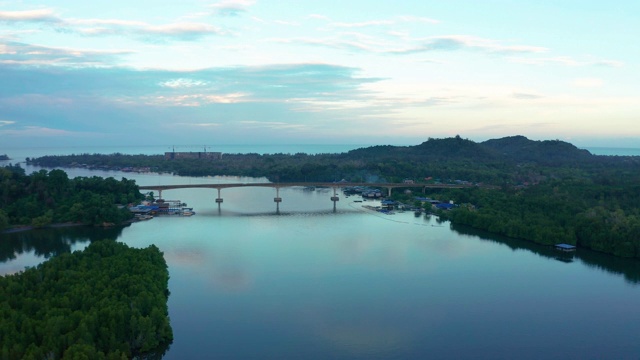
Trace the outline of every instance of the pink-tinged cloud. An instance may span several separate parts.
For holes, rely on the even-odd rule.
[[[115,57],[132,53],[132,51],[122,50],[107,51],[85,50],[81,50],[69,48],[57,48],[14,42],[8,42],[4,44],[0,43],[0,64],[13,65],[51,65],[74,66],[105,66],[113,63]]]
[[[58,22],[62,21],[58,17],[54,15],[53,11],[49,9],[39,9],[37,10],[15,11],[0,11],[0,21],[9,22]]]

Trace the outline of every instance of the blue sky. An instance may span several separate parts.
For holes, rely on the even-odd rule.
[[[476,141],[521,134],[535,140],[562,139],[580,146],[640,147],[640,50],[636,38],[640,31],[640,1],[453,0],[449,1],[287,1],[245,0],[119,1],[101,2],[0,0],[0,147],[36,144],[48,146],[83,145],[246,144],[294,143],[299,144],[417,144],[429,139],[459,135]]]

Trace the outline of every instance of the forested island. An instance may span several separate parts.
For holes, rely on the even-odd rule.
[[[101,359],[160,358],[173,339],[173,335],[168,316],[168,269],[162,253],[153,245],[144,249],[134,249],[112,240],[104,240],[91,243],[84,251],[61,254],[35,267],[13,275],[0,277],[0,359]]]
[[[80,167],[105,169],[148,168],[154,171],[189,176],[235,175],[239,176],[266,177],[272,182],[315,181],[330,182],[344,179],[351,182],[400,182],[408,180],[418,183],[456,183],[494,185],[500,189],[489,190],[480,186],[453,190],[434,190],[426,196],[445,201],[452,201],[459,206],[447,211],[440,211],[439,216],[458,224],[464,224],[494,233],[544,244],[566,243],[624,257],[640,258],[640,156],[596,156],[569,143],[557,140],[533,141],[519,135],[477,143],[457,136],[452,138],[432,139],[415,146],[376,146],[358,149],[339,154],[224,154],[220,159],[169,159],[163,155],[83,154],[64,156],[47,156],[28,160],[31,164],[49,167]],[[406,200],[407,195],[395,195]]]
[[[49,171],[43,170],[27,175],[24,169],[17,165],[9,165],[0,168],[0,231],[12,227],[22,226],[39,227],[62,223],[73,224],[100,225],[120,224],[132,218],[132,214],[124,205],[138,202],[145,197],[139,192],[138,187],[133,180],[95,177],[78,177],[70,180],[63,170],[56,169]]]

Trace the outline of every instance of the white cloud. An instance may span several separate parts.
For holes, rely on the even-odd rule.
[[[391,40],[358,33],[341,33],[334,37],[316,38],[291,38],[269,39],[273,42],[321,46],[338,49],[384,54],[391,54],[402,55],[438,51],[445,51],[468,50],[497,54],[524,53],[538,53],[545,52],[549,49],[543,47],[523,45],[505,45],[496,40],[464,35],[449,35],[416,39],[410,38],[395,38]]]
[[[176,89],[179,88],[187,88],[203,86],[208,84],[208,82],[200,80],[187,79],[183,78],[177,78],[179,79],[174,79],[166,81],[160,83],[160,86],[172,88]]]
[[[173,24],[159,25],[160,26],[149,25],[141,28],[137,31],[142,34],[159,35],[175,38],[188,39],[198,38],[206,35],[217,34],[223,34],[226,32],[218,28],[207,24],[199,23],[171,23]]]
[[[299,22],[291,21],[275,20],[274,22],[277,24],[281,25],[292,26],[299,26],[301,25]]]
[[[151,97],[143,97],[143,101],[148,105],[163,106],[197,107],[212,104],[229,104],[250,101],[246,98],[248,94],[240,93],[232,93],[228,94],[197,94],[175,95],[167,95]]]
[[[100,26],[109,25],[127,27],[136,27],[134,26],[142,27],[148,25],[144,22],[140,21],[135,21],[115,19],[69,19],[65,21],[66,23],[72,25],[91,26],[102,25]]]
[[[573,86],[583,88],[596,88],[601,87],[604,83],[602,79],[596,78],[577,78],[579,79],[574,79],[573,83],[572,81]]]
[[[593,63],[594,65],[598,66],[611,67],[615,68],[619,68],[624,66],[624,63],[620,61],[614,60],[600,60],[602,61],[597,61]]]
[[[4,44],[0,43],[0,64],[21,65],[50,65],[73,66],[110,66],[117,57],[123,55],[132,54],[134,51],[122,50],[107,50],[103,51],[93,50],[82,50],[70,48],[58,48],[13,42],[8,42]]]
[[[507,59],[511,62],[537,66],[552,65],[561,65],[574,67],[587,66],[598,66],[616,68],[623,67],[625,63],[615,60],[577,60],[568,56],[559,56],[555,57],[536,58],[514,57]]]
[[[290,123],[284,122],[262,121],[239,121],[240,124],[247,125],[251,127],[263,128],[276,129],[297,129],[308,128],[309,126],[301,124]]]
[[[248,11],[248,8],[255,3],[255,1],[249,0],[225,0],[212,5],[211,6],[219,15],[226,16],[238,16],[243,13]]]
[[[390,20],[372,20],[370,21],[358,22],[354,23],[336,22],[329,24],[330,26],[337,27],[351,28],[358,27],[376,26],[387,25],[391,25],[395,23],[394,21]]]
[[[389,19],[373,20],[358,22],[333,22],[327,25],[332,27],[341,28],[356,28],[376,26],[390,26],[399,24],[412,23],[419,23],[438,24],[440,21],[433,19],[424,17],[408,16],[399,16]],[[317,19],[327,20],[329,19],[325,17],[316,16]]]
[[[515,92],[512,94],[513,98],[523,100],[534,100],[543,98],[543,96],[538,94],[521,92]]]
[[[62,20],[54,15],[53,11],[49,9],[40,9],[36,10],[16,11],[0,11],[0,21],[11,22],[59,22]]]
[[[307,16],[307,18],[312,19],[328,21],[332,20],[330,18],[324,15],[318,14],[311,14]]]
[[[0,127],[3,126],[14,124],[15,124],[15,121],[1,120],[0,121]]]

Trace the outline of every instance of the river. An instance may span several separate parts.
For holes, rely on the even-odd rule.
[[[224,202],[218,211],[215,189],[188,189],[163,191],[163,198],[184,200],[197,214],[191,217],[159,217],[122,228],[106,229],[80,227],[42,230],[0,235],[0,274],[8,274],[32,266],[57,253],[83,248],[92,240],[111,237],[137,248],[155,244],[163,251],[170,270],[169,311],[175,339],[164,359],[423,359],[542,359],[637,359],[640,353],[640,263],[580,249],[574,254],[563,254],[545,246],[486,234],[409,212],[385,215],[365,210],[355,197],[341,196],[334,214],[330,198],[333,192],[298,188],[280,189],[280,214],[276,214],[275,190],[268,188],[222,189]],[[70,176],[108,176],[134,178],[139,185],[265,181],[261,179],[228,177],[192,178],[167,175],[98,172],[76,169],[69,171]],[[27,167],[28,173],[39,168]]]

